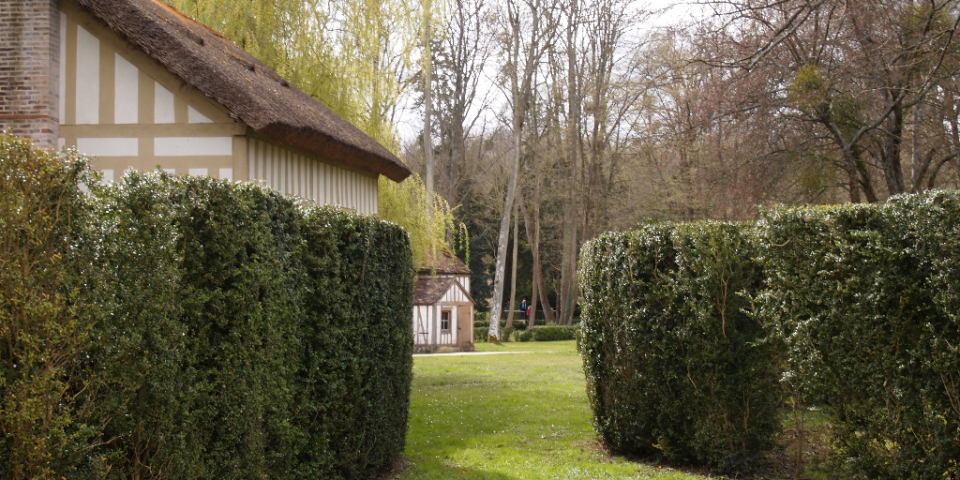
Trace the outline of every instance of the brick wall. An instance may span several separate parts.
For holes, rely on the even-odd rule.
[[[40,147],[57,147],[59,119],[59,69],[60,31],[59,0],[0,0],[0,129],[17,135],[32,137]]]

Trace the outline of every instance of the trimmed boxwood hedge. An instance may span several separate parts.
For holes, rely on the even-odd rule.
[[[794,380],[806,403],[820,406],[831,416],[837,458],[849,474],[870,478],[903,479],[960,478],[960,305],[957,295],[960,278],[960,198],[956,192],[932,192],[927,194],[894,197],[886,204],[781,209],[765,212],[760,227],[768,286],[758,299],[763,319],[784,349],[786,377]]]
[[[704,222],[688,224],[661,224],[626,233],[608,233],[588,243],[581,253],[582,354],[597,431],[604,443],[616,451],[631,454],[658,454],[668,461],[714,465],[727,472],[754,467],[774,445],[780,429],[778,371],[761,325],[744,311],[752,307],[742,292],[757,292],[763,281],[749,229],[737,224]]]
[[[581,283],[583,310],[582,351],[596,426],[603,441],[618,451],[662,454],[666,459],[710,464],[728,470],[750,465],[773,447],[777,397],[823,409],[831,422],[835,466],[851,478],[913,479],[960,478],[960,305],[960,192],[933,192],[892,197],[886,204],[788,208],[765,211],[756,226],[707,223],[651,225],[635,232],[607,234],[589,243],[582,252]],[[747,404],[756,429],[717,428],[718,420],[746,418]],[[724,323],[734,328],[735,336],[718,334]]]
[[[300,205],[274,191],[249,184],[234,184],[209,178],[132,173],[108,187],[90,186],[90,196],[75,187],[86,177],[71,173],[74,199],[88,211],[89,227],[63,239],[69,247],[51,253],[84,262],[83,269],[68,269],[56,279],[66,286],[77,285],[63,298],[70,303],[72,316],[63,316],[59,329],[80,325],[77,344],[46,354],[82,359],[57,380],[68,387],[73,404],[58,408],[64,420],[32,437],[44,451],[25,460],[36,463],[21,470],[52,478],[307,478],[368,479],[400,459],[404,450],[412,366],[412,335],[410,319],[414,273],[408,237],[399,227],[368,217],[347,214],[335,208]],[[5,429],[0,448],[0,478],[14,478],[5,459],[19,458],[18,444]],[[7,418],[27,405],[8,400],[0,405],[0,418]],[[34,159],[55,168],[60,159],[33,153]],[[2,365],[18,361],[17,353],[2,349]],[[0,393],[7,399],[15,386],[0,380]],[[0,192],[8,198],[16,185],[5,181]],[[58,444],[41,439],[70,437]],[[36,284],[35,278],[25,278],[22,285]],[[4,295],[4,310],[14,300]]]
[[[529,329],[529,335],[526,340],[520,340],[525,341],[531,339],[537,341],[551,341],[574,340],[579,330],[579,326],[551,325],[546,325],[542,326],[534,326]]]

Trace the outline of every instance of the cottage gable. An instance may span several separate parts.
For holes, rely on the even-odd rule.
[[[90,1],[65,0],[59,3],[59,77],[59,146],[74,146],[82,153],[94,157],[93,166],[104,174],[104,181],[114,181],[129,168],[147,172],[159,167],[170,173],[204,175],[231,180],[259,182],[288,195],[297,196],[322,204],[333,204],[361,214],[376,214],[378,210],[378,172],[354,165],[344,164],[298,147],[279,143],[276,138],[259,133],[238,115],[160,62],[154,52],[148,55],[141,46],[126,39],[84,5]],[[249,56],[214,33],[163,5],[155,19],[175,21],[180,28],[198,29],[214,39],[207,42],[197,35],[196,42],[209,50],[224,49],[236,57]],[[224,74],[211,65],[208,71],[195,71],[193,82]],[[135,0],[124,6],[155,4],[152,0]],[[356,129],[334,115],[342,130]],[[300,108],[325,108],[302,103]],[[104,2],[95,2],[98,9]]]
[[[179,79],[141,51],[123,40],[98,20],[70,0],[61,3],[60,22],[60,96],[59,109],[60,127],[59,146],[76,146],[82,153],[96,157],[93,165],[103,171],[106,180],[112,180],[126,169],[151,170],[158,165],[172,173],[204,174],[219,178],[246,178],[243,137],[248,127],[231,117],[228,111]]]

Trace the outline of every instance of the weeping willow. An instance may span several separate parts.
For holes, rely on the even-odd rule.
[[[166,0],[170,5],[213,29],[265,63],[306,93],[395,153],[400,149],[394,124],[399,102],[412,77],[411,67],[418,67],[413,59],[421,44],[420,16],[423,10],[415,3],[398,0]],[[464,238],[456,233],[464,227],[454,222],[453,211],[443,198],[427,192],[419,177],[412,177],[399,185],[382,177],[379,183],[380,217],[403,227],[409,232],[416,261],[423,266],[444,247],[456,252],[453,238]]]
[[[466,226],[454,217],[454,211],[442,196],[434,192],[428,192],[423,181],[419,175],[414,175],[399,185],[381,176],[379,185],[380,191],[380,214],[382,218],[398,223],[409,232],[416,265],[431,265],[438,256],[442,254],[442,249],[447,248],[452,251],[460,251],[469,256]]]
[[[392,123],[392,117],[403,88],[401,81],[409,68],[411,55],[417,45],[417,30],[413,24],[416,12],[399,0],[167,0],[172,6],[222,34],[226,38],[258,58],[302,90],[389,148],[396,149],[396,137]]]

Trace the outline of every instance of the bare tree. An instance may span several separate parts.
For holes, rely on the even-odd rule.
[[[708,3],[717,10],[717,20],[707,38],[716,39],[718,56],[705,60],[709,64],[733,68],[744,77],[764,77],[766,82],[756,83],[746,80],[738,88],[752,83],[767,89],[767,100],[784,110],[781,118],[819,124],[840,156],[851,202],[876,201],[882,196],[872,179],[875,174],[882,176],[888,195],[911,190],[904,180],[901,161],[906,113],[942,82],[958,73],[949,60],[956,50],[954,46],[959,17],[956,0],[935,0],[918,4],[904,0],[880,4],[833,0],[806,1],[732,0]]]
[[[489,99],[488,93],[480,91],[483,69],[492,52],[492,40],[490,30],[488,10],[484,0],[451,0],[442,35],[437,38],[434,52],[436,113],[439,123],[434,127],[440,141],[441,165],[438,170],[442,187],[440,191],[451,204],[463,204],[465,196],[474,193],[464,185],[477,182],[475,167],[483,160],[485,151],[481,142],[472,161],[475,165],[467,166],[467,141],[472,134],[484,138],[483,130],[487,127],[483,120]]]
[[[499,323],[503,302],[504,271],[511,215],[513,211],[521,154],[523,131],[532,95],[532,84],[544,52],[552,43],[557,31],[557,20],[555,14],[557,4],[555,0],[505,0],[501,17],[502,28],[500,46],[506,61],[501,75],[508,86],[513,132],[513,161],[500,226],[495,271],[494,290],[488,340],[499,341]]]

